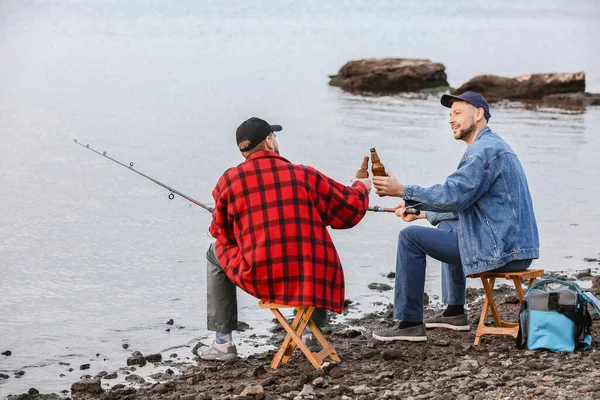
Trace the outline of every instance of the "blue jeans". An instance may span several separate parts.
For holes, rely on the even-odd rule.
[[[394,303],[394,319],[417,322],[423,320],[423,301],[427,255],[442,262],[442,301],[449,305],[464,305],[466,298],[466,278],[462,267],[458,244],[458,220],[441,221],[436,228],[417,226],[410,226],[403,229],[399,235],[397,252]],[[531,264],[531,259],[512,261],[493,271],[500,272],[510,272],[526,270]]]

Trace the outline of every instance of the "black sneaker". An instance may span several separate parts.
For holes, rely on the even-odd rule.
[[[460,314],[462,315],[444,317],[442,312],[438,314],[423,321],[427,329],[434,328],[442,328],[449,329],[457,331],[470,331],[470,326],[466,314]]]
[[[415,326],[400,329],[399,326],[400,323],[398,323],[390,328],[377,331],[373,333],[373,338],[380,341],[409,341],[413,342],[422,341],[426,341],[427,338],[424,325],[422,324]]]

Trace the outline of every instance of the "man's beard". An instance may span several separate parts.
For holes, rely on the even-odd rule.
[[[463,140],[467,138],[471,135],[473,134],[476,129],[476,126],[474,122],[471,122],[471,124],[465,128],[461,128],[457,137],[455,138],[458,140]]]

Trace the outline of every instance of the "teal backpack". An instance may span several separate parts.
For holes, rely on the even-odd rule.
[[[528,290],[524,296],[519,315],[520,323],[519,332],[516,342],[517,348],[526,348],[530,350],[545,349],[555,352],[565,351],[572,352],[579,348],[588,349],[592,342],[591,330],[592,320],[588,310],[588,303],[600,314],[600,302],[592,292],[583,292],[577,284],[555,279],[546,279],[537,282]]]

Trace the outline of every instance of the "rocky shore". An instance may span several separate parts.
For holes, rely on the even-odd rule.
[[[194,364],[180,364],[173,356],[165,361],[160,354],[145,356],[133,353],[127,365],[117,373],[125,375],[125,383],[108,385],[117,374],[105,374],[73,383],[71,390],[72,399],[132,400],[137,399],[168,399],[191,400],[216,399],[449,399],[597,399],[600,391],[600,339],[597,333],[600,328],[599,316],[593,313],[595,340],[590,350],[567,353],[517,350],[513,338],[486,336],[479,347],[473,345],[483,297],[483,289],[469,288],[467,292],[468,313],[472,328],[468,333],[436,329],[428,331],[428,341],[423,343],[379,342],[372,340],[371,332],[393,323],[391,305],[379,304],[380,311],[340,323],[333,323],[325,331],[341,358],[341,363],[328,363],[320,370],[315,370],[297,349],[288,364],[275,371],[269,369],[273,351],[223,363],[196,360]],[[508,320],[516,320],[519,305],[513,289],[507,285],[497,285],[495,295],[502,314]],[[151,362],[164,367],[173,367],[179,374],[170,369],[152,376],[151,381],[135,374],[135,368],[142,362]],[[554,277],[592,281],[592,291],[600,294],[600,276],[594,277],[590,268],[570,276],[565,273],[552,273]],[[30,393],[10,396],[8,400],[53,400],[66,398],[55,394],[40,394],[32,388]],[[275,324],[270,342],[276,346],[280,345],[283,334]],[[437,310],[427,306],[426,314],[431,315]],[[386,290],[380,285],[377,290]]]

